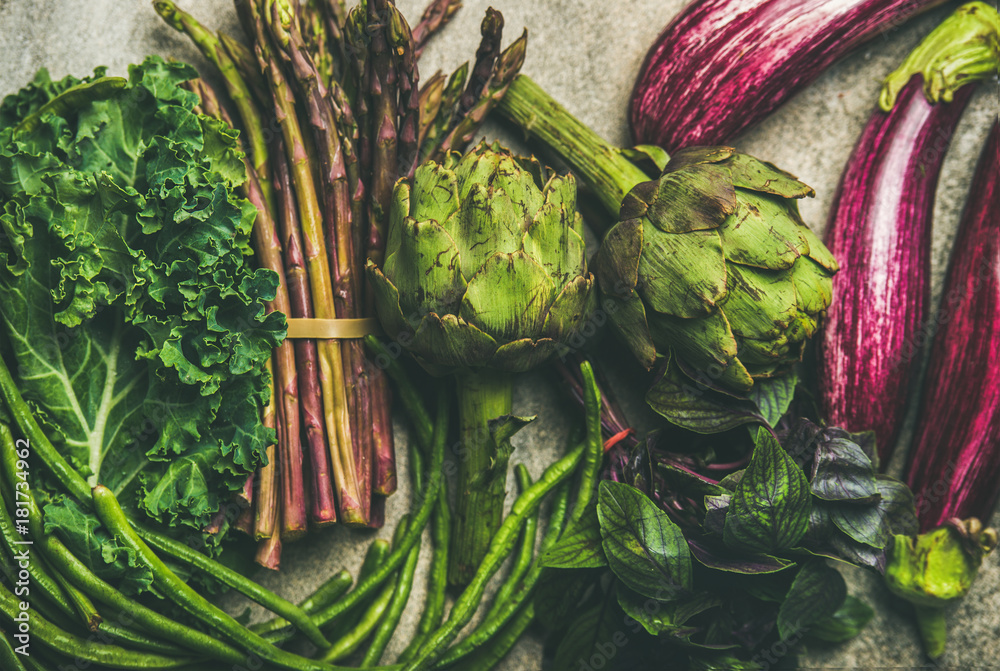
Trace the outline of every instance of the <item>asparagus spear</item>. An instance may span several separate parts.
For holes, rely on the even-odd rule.
[[[303,237],[305,258],[315,315],[318,319],[332,319],[336,317],[334,306],[334,289],[328,262],[327,247],[323,230],[323,218],[305,140],[297,115],[295,97],[271,45],[264,21],[273,2],[257,0],[239,0],[238,6],[247,6],[254,19],[256,55],[271,89],[297,204],[300,225]],[[317,345],[321,386],[323,390],[324,415],[330,446],[330,455],[340,503],[340,521],[350,524],[364,524],[353,460],[350,420],[346,395],[345,365],[339,343],[333,340],[318,340]]]
[[[413,38],[414,55],[418,58],[424,49],[429,39],[449,21],[462,6],[460,0],[432,0],[425,10],[420,20],[412,30]]]

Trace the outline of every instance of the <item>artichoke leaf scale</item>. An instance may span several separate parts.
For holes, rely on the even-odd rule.
[[[614,307],[612,325],[631,350],[642,366],[649,370],[656,364],[657,352],[656,347],[653,341],[644,303],[634,290],[624,301],[620,296],[609,296],[605,294],[604,304],[606,307],[610,301]]]
[[[728,217],[719,230],[727,260],[746,265],[775,270],[789,269],[802,256],[808,254],[810,246],[797,224],[787,217],[787,211],[781,204],[766,196],[739,190],[737,210]]]
[[[384,331],[390,339],[397,340],[412,333],[419,324],[419,320],[412,324],[408,322],[400,306],[398,289],[384,276],[382,271],[375,265],[373,261],[369,260],[366,267],[375,298],[375,305],[377,314]]]
[[[568,213],[576,213],[577,189],[576,182],[572,174],[561,176],[554,173],[544,185],[542,191],[546,203],[551,203],[558,207],[563,207]],[[574,226],[579,225],[580,229],[576,231],[582,236],[582,218],[578,221],[574,221]]]
[[[438,366],[461,369],[477,367],[492,357],[498,348],[496,340],[475,326],[452,314],[441,316],[431,313],[422,318],[408,347],[421,358]]]
[[[422,165],[416,170],[412,188],[404,182],[396,190],[397,194],[405,190],[409,195],[409,204],[412,208],[412,212],[406,212],[421,220],[429,219],[442,223],[458,210],[459,204],[457,177],[454,172],[436,163],[429,162]]]
[[[639,292],[648,306],[657,312],[680,317],[695,317],[707,315],[726,295],[728,273],[720,235],[716,230],[696,231],[680,234],[666,233],[652,226],[643,226],[643,250],[638,263]]]
[[[574,334],[579,333],[589,315],[593,313],[596,303],[595,283],[592,275],[581,275],[576,277],[564,286],[551,305],[544,321],[543,330],[545,336],[560,341],[564,341]]]
[[[784,171],[769,163],[744,154],[735,153],[727,162],[730,172],[733,184],[737,187],[770,194],[783,198],[793,199],[814,196],[815,192],[812,188],[800,181],[793,175]]]
[[[550,202],[540,207],[523,237],[522,246],[525,253],[539,263],[559,286],[566,284],[569,280],[586,274],[586,247],[583,238],[575,232],[571,224],[573,213]]]
[[[460,310],[460,316],[468,322],[493,335],[502,342],[515,340],[525,337],[537,337],[542,331],[544,320],[555,294],[553,283],[541,265],[521,251],[511,253],[496,252],[470,279]]]
[[[405,315],[415,313],[423,315],[429,313],[445,314],[456,312],[465,292],[466,282],[460,271],[458,249],[454,239],[434,220],[419,222],[408,216],[395,231],[401,242],[399,250],[386,258],[383,270],[385,276],[399,291],[400,307]]]
[[[630,299],[638,282],[639,264],[644,242],[643,228],[641,220],[633,219],[620,222],[609,230],[595,258],[594,267],[601,289],[605,294],[624,301]]]
[[[735,192],[725,168],[709,164],[696,164],[674,172],[665,173],[656,183],[655,197],[649,203],[646,218],[662,232],[679,234],[717,229],[735,209],[737,202]]]
[[[780,344],[781,339],[787,340],[787,330],[798,313],[797,301],[793,285],[787,280],[787,273],[780,271],[762,270],[754,267],[730,263],[728,293],[723,307],[736,335],[760,341],[772,341]]]
[[[470,189],[459,210],[446,220],[445,227],[456,242],[460,252],[462,274],[469,279],[495,252],[510,253],[521,249],[523,230],[523,222],[507,194],[501,191],[493,191],[481,184],[476,184]]]
[[[525,372],[539,365],[557,352],[558,346],[554,340],[546,338],[536,340],[531,338],[524,338],[500,345],[490,362],[490,367],[511,372]]]
[[[824,314],[832,300],[832,291],[829,280],[831,273],[808,257],[802,259],[793,266],[790,279],[796,294],[797,304],[802,312],[815,316]]]
[[[726,146],[695,146],[680,149],[670,154],[670,159],[665,167],[665,171],[674,171],[692,165],[711,163],[721,163],[735,154],[737,150]]]

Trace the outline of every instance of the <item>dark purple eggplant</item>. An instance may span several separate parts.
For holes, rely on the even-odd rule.
[[[849,160],[831,210],[826,243],[842,266],[834,281],[834,298],[819,345],[821,405],[828,422],[855,432],[874,430],[880,459],[884,469],[897,440],[918,362],[917,355],[934,328],[928,321],[930,296],[930,236],[935,189],[946,149],[976,82],[997,70],[997,11],[981,2],[964,4],[921,43],[903,66],[885,81],[879,108],[873,112]]]
[[[1000,496],[1000,120],[993,127],[979,161],[951,257],[941,307],[935,320],[937,325],[914,442],[908,455],[906,482],[914,493],[921,532],[937,527],[950,518],[988,520]]]
[[[662,32],[647,55],[631,96],[629,115],[633,138],[638,143],[658,144],[670,152],[686,146],[729,144],[737,134],[761,120],[855,47],[914,15],[940,4],[944,0],[694,0]]]

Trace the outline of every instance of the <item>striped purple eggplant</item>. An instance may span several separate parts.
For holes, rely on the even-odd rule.
[[[918,361],[917,353],[934,328],[928,321],[931,225],[935,189],[943,159],[956,125],[977,81],[998,70],[997,36],[1000,31],[996,10],[979,1],[962,6],[919,45],[905,64],[885,81],[879,108],[871,116],[847,164],[832,207],[827,232],[827,244],[842,266],[834,281],[834,298],[819,345],[821,407],[828,422],[854,432],[874,430],[883,469],[895,446]]]
[[[928,531],[951,518],[988,520],[1000,495],[1000,120],[993,127],[979,161],[951,257],[933,343],[920,414],[906,469],[906,482],[914,492],[921,531]]]
[[[734,137],[763,118],[819,76],[829,66],[858,45],[898,25],[911,16],[940,4],[944,0],[694,0],[666,27],[647,54],[631,96],[629,115],[633,138],[638,143],[661,145],[670,153],[685,146],[730,144]]]

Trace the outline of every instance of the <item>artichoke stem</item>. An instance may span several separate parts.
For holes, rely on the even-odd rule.
[[[947,633],[944,609],[919,605],[915,605],[915,611],[922,641],[927,655],[932,659],[936,659],[942,656],[945,650]]]
[[[510,414],[512,406],[512,382],[510,373],[492,370],[475,371],[456,375],[459,413],[460,441],[453,454],[459,459],[449,575],[449,582],[454,585],[465,585],[472,579],[502,521],[508,457],[503,445],[497,446],[490,429],[490,421]]]
[[[578,120],[531,79],[522,74],[515,78],[497,109],[529,135],[536,137],[554,150],[595,193],[616,222],[624,197],[637,185],[650,179],[645,173],[622,155],[620,151]]]

